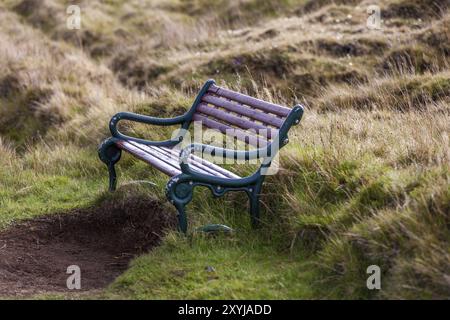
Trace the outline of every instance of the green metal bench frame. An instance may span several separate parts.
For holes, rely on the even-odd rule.
[[[134,155],[144,160],[153,159],[140,152],[153,152],[149,148],[164,148],[164,152],[177,145],[183,140],[184,134],[193,121],[203,121],[206,127],[216,129],[225,134],[227,128],[236,129],[238,139],[254,146],[254,140],[242,135],[241,129],[250,128],[260,130],[264,128],[276,128],[276,134],[271,136],[267,134],[271,139],[256,137],[264,141],[265,145],[261,147],[261,140],[257,141],[257,149],[246,151],[230,150],[208,145],[194,143],[183,149],[179,155],[179,168],[174,168],[173,163],[168,163],[166,168],[162,160],[157,158],[158,169],[171,176],[166,186],[166,195],[169,201],[176,207],[178,214],[179,230],[186,233],[188,228],[185,206],[192,200],[194,187],[203,186],[209,188],[214,196],[219,197],[230,191],[245,191],[250,201],[250,213],[252,225],[257,226],[260,218],[259,201],[262,186],[266,171],[270,166],[277,152],[289,142],[288,133],[292,126],[299,123],[302,117],[304,110],[300,104],[291,109],[277,105],[217,86],[213,80],[208,80],[202,88],[189,111],[183,115],[172,118],[158,118],[126,112],[122,112],[113,116],[109,125],[112,136],[101,143],[98,151],[100,159],[107,165],[109,172],[109,191],[115,191],[117,182],[115,164],[121,159],[121,150],[130,151],[130,144],[139,147],[138,151],[131,151]],[[248,160],[261,159],[262,163],[255,173],[246,177],[223,176],[223,173],[211,174],[200,172],[191,166],[188,161],[195,153],[211,155],[217,157]],[[117,123],[122,120],[128,120],[146,124],[164,126],[180,125],[182,129],[179,135],[173,139],[162,141],[150,141],[123,135],[117,128]]]

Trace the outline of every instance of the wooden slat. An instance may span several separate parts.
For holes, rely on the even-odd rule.
[[[181,172],[179,165],[179,151],[168,148],[152,146],[143,145],[133,141],[128,142],[128,143],[141,150],[148,154],[149,156],[157,158],[157,159],[170,165]],[[239,176],[207,161],[192,155],[191,156],[192,161],[190,163],[192,170],[201,173],[220,177],[225,178],[240,178]]]
[[[270,139],[272,136],[272,129],[264,125],[254,122],[253,122],[241,117],[233,115],[222,110],[211,107],[201,102],[197,107],[196,111],[206,115],[211,116],[217,119],[234,125],[246,130],[250,129],[254,129],[258,134]]]
[[[224,174],[204,165],[201,163],[193,160],[191,155],[189,165],[190,165],[192,170],[194,171],[198,171],[202,173],[206,173],[210,175],[216,176],[224,178],[229,178],[229,176]],[[150,148],[160,153],[169,157],[178,163],[179,163],[179,153],[176,153],[176,151],[169,149],[164,149],[160,147],[151,146],[147,146]]]
[[[143,150],[128,142],[124,141],[119,141],[115,143],[119,148],[128,152],[132,154],[145,162],[150,164],[160,171],[170,176],[175,176],[181,174],[181,170],[177,168],[170,164],[163,161],[158,158],[154,157],[147,153]]]
[[[218,107],[220,107],[249,118],[260,121],[268,125],[271,125],[275,127],[279,128],[283,125],[284,120],[274,115],[268,114],[231,101],[209,94],[207,94],[202,97],[202,101],[212,104]]]
[[[279,116],[286,117],[290,113],[291,109],[275,104],[271,103],[255,98],[236,92],[214,85],[212,85],[207,91],[212,92],[220,96],[239,102],[258,109],[262,110],[269,113],[275,114]]]
[[[196,168],[200,168],[202,171],[206,171],[208,174],[216,176],[223,177],[227,178],[228,177],[203,165],[202,164],[192,160],[191,156],[190,159],[189,164],[194,171],[196,171]],[[160,147],[150,146],[148,146],[158,152],[166,155],[174,159],[179,163],[179,154],[177,154],[170,149],[164,149]]]
[[[191,159],[197,162],[201,162],[204,165],[211,168],[213,170],[217,171],[221,173],[229,178],[241,178],[241,177],[213,163],[199,157],[193,154],[191,154]],[[167,148],[168,147],[162,147],[162,149],[169,151],[172,153],[176,153],[178,157],[179,155],[180,150]]]
[[[179,158],[173,157],[169,154],[165,153],[161,153],[161,152],[154,149],[149,146],[144,145],[136,143],[137,142],[130,142],[134,145],[139,148],[148,153],[152,156],[157,158],[177,168],[180,168],[179,162]],[[193,170],[204,174],[218,176],[218,173],[211,173],[197,166],[198,167],[192,168]]]
[[[206,116],[196,113],[193,117],[193,121],[198,121],[208,128],[215,129],[226,135],[231,133],[226,131],[233,129],[233,137],[235,137],[239,140],[256,147],[263,147],[267,145],[267,140],[263,138],[258,136],[252,135],[248,132],[233,128],[214,120],[206,117]]]

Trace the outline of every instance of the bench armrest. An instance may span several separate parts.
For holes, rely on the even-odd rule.
[[[188,161],[187,161],[192,153],[199,153],[203,154],[206,153],[212,156],[238,160],[253,160],[263,158],[270,158],[271,152],[271,147],[266,147],[248,151],[226,149],[209,145],[195,143],[188,146],[181,150],[180,155],[180,165],[182,172],[186,173],[190,172]],[[266,162],[270,163],[271,159]]]
[[[128,136],[123,134],[118,130],[117,125],[121,120],[125,120],[137,122],[147,124],[163,126],[169,126],[186,123],[186,115],[183,115],[172,118],[160,118],[143,115],[138,114],[129,112],[120,112],[113,116],[109,124],[109,128],[111,133],[113,137],[118,138],[124,140],[130,140],[145,144],[158,145],[169,145],[180,142],[182,138],[177,139],[173,140],[169,140],[158,142],[154,142]]]

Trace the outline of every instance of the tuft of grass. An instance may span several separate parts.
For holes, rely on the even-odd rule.
[[[430,46],[430,47],[438,49],[443,55],[448,56],[450,55],[450,27],[449,29],[450,24],[450,20],[448,16],[447,16],[442,19],[438,21],[433,25],[427,28],[418,35],[419,40],[420,40]]]
[[[395,72],[400,74],[405,73],[418,73],[420,74],[429,71],[439,69],[439,61],[435,61],[433,58],[433,52],[428,51],[430,50],[419,46],[407,46],[397,48],[388,53],[382,65],[382,69],[389,72]]]
[[[363,0],[308,0],[304,6],[303,10],[307,12],[315,11],[332,4],[343,5],[356,5],[362,1]]]
[[[332,110],[353,108],[358,109],[367,110],[388,109],[402,111],[406,111],[423,110],[427,108],[436,108],[440,102],[446,103],[449,100],[450,92],[448,88],[449,76],[447,72],[432,75],[428,74],[424,75],[402,75],[395,78],[389,78],[381,79],[370,85],[361,85],[357,88],[352,88],[342,93],[334,93],[322,97],[319,101],[319,108],[323,110]]]
[[[448,171],[444,170],[431,173],[425,176],[418,176],[416,181],[408,186],[405,205],[385,209],[372,216],[369,220],[364,220],[356,224],[343,236],[336,237],[334,241],[329,242],[326,248],[322,251],[319,264],[324,272],[323,280],[325,285],[331,283],[337,284],[333,296],[348,294],[352,297],[356,297],[365,291],[362,280],[367,266],[375,264],[380,266],[382,270],[382,297],[387,298],[411,297],[430,299],[445,299],[449,294],[447,265],[450,258],[450,252],[442,244],[448,240],[449,231],[448,226],[449,209],[448,202]],[[439,186],[434,188],[430,186],[431,181],[444,181],[444,187]]]
[[[443,15],[447,10],[449,5],[448,1],[444,0],[433,0],[429,1],[425,0],[396,0],[389,3],[383,15],[388,18],[393,17],[398,17],[406,19],[429,19],[439,17]]]

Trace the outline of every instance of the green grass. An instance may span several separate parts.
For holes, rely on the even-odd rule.
[[[236,229],[234,235],[209,237],[195,232],[186,238],[173,231],[165,236],[159,248],[133,261],[128,271],[104,291],[84,294],[79,298],[198,299],[232,298],[259,299],[334,298],[338,299],[415,298],[449,298],[450,233],[449,228],[450,179],[449,124],[450,75],[448,69],[448,12],[441,18],[424,9],[428,1],[385,0],[385,32],[365,32],[367,15],[364,6],[354,6],[357,0],[216,1],[205,11],[205,0],[105,1],[85,2],[82,30],[75,34],[66,31],[63,1],[53,0],[30,2],[37,10],[11,10],[22,0],[8,0],[0,16],[0,66],[6,70],[0,81],[0,230],[19,220],[99,205],[105,200],[122,201],[131,196],[158,198],[167,214],[175,214],[174,208],[164,206],[167,177],[126,154],[118,164],[119,188],[115,195],[107,192],[107,171],[96,155],[97,144],[108,135],[107,124],[113,113],[127,110],[154,116],[171,117],[188,109],[202,82],[212,76],[222,85],[285,105],[303,102],[307,110],[300,126],[290,132],[290,143],[281,153],[282,171],[266,179],[262,197],[262,228],[251,230],[245,194],[230,194],[220,199],[213,198],[208,190],[198,189],[188,209],[190,231],[209,223],[224,223]],[[171,129],[124,123],[123,131],[131,135],[157,140],[170,138]],[[367,265],[378,264],[383,272],[382,292],[370,292],[365,285]],[[244,165],[236,170],[243,176],[251,171]],[[57,298],[61,295],[45,295],[41,298]],[[404,14],[422,16],[422,21]],[[208,265],[216,271],[206,272]]]
[[[280,253],[269,243],[262,245],[252,233],[240,233],[232,236],[205,237],[199,234],[187,239],[182,239],[171,233],[166,239],[163,246],[156,249],[151,253],[135,260],[128,271],[117,279],[105,296],[111,298],[144,299],[245,299],[249,297],[253,299],[307,299],[313,297],[310,284],[313,267],[310,260],[306,260],[299,254]]]
[[[251,230],[245,194],[236,193],[215,200],[205,188],[197,190],[193,201],[188,207],[190,230],[208,223],[224,223],[236,229],[232,235],[207,236],[193,231],[187,238],[173,231],[165,237],[160,247],[132,262],[128,271],[117,279],[105,292],[80,297],[140,299],[253,299],[374,298],[378,295],[365,287],[367,265],[376,264],[382,266],[384,277],[415,285],[425,277],[430,279],[436,294],[444,295],[446,287],[437,276],[406,260],[410,252],[419,259],[431,253],[433,268],[440,270],[448,257],[439,255],[445,244],[437,239],[447,239],[445,216],[448,212],[448,188],[443,187],[449,174],[444,168],[416,174],[412,169],[396,170],[376,163],[375,158],[358,159],[351,157],[338,160],[316,150],[313,156],[305,149],[299,153],[287,153],[288,158],[294,154],[298,163],[290,161],[285,169],[292,170],[293,176],[282,172],[275,176],[268,177],[263,196],[263,214],[262,229]],[[4,228],[13,221],[100,204],[107,198],[125,199],[129,195],[158,198],[165,204],[164,188],[167,178],[145,164],[125,154],[119,165],[119,190],[113,195],[106,191],[107,178],[106,170],[93,152],[79,152],[69,156],[72,147],[66,146],[55,154],[42,146],[32,153],[28,153],[18,162],[8,162],[11,169],[21,168],[16,175],[1,170],[0,227]],[[409,239],[409,233],[418,233],[436,245],[434,251],[427,252],[426,242]],[[146,180],[155,184],[136,189],[134,181]],[[391,285],[390,291],[381,295],[399,294],[397,286]],[[430,288],[426,286],[419,296],[427,298]],[[387,250],[393,243],[402,250]],[[62,296],[44,296],[39,298],[51,299]],[[405,264],[409,266],[398,269],[397,264]]]
[[[250,228],[248,215],[242,200],[247,198],[234,195],[215,201],[207,190],[199,190],[193,205],[188,206],[192,229],[204,223],[215,222],[226,223],[236,228],[236,232],[230,236],[207,237],[197,232],[187,238],[174,232],[168,233],[162,245],[152,252],[137,259],[132,263],[129,270],[122,276],[103,294],[94,293],[92,297],[138,299],[210,299],[225,298],[234,299],[250,297],[257,299],[312,298],[312,292],[309,282],[311,278],[311,261],[306,262],[300,252],[280,251],[277,243]],[[114,194],[106,193],[107,177],[106,168],[97,169],[99,161],[94,155],[81,153],[61,162],[51,156],[52,163],[44,166],[34,162],[35,156],[28,154],[24,166],[34,164],[34,170],[27,169],[13,176],[6,172],[1,172],[3,177],[1,193],[0,228],[4,228],[16,221],[77,208],[100,204],[106,198],[123,198],[130,193],[141,192],[141,196],[156,196],[164,201],[164,188],[167,178],[141,162],[134,160],[126,154],[119,166],[119,190]],[[157,185],[135,189],[133,182],[139,179],[152,182]],[[60,299],[71,295],[44,295],[35,297],[41,299]],[[215,272],[207,272],[205,268],[209,266],[213,267]],[[80,168],[84,168],[85,174],[80,176]],[[90,298],[80,294],[79,298]]]
[[[104,184],[97,180],[85,180],[85,181],[64,176],[43,176],[37,177],[38,182],[32,183],[27,182],[27,178],[36,179],[36,177],[32,177],[33,173],[29,172],[21,172],[21,178],[25,179],[20,188],[9,188],[3,189],[0,193],[0,203],[1,207],[0,214],[0,228],[4,227],[8,224],[19,219],[25,219],[45,214],[67,211],[74,208],[83,207],[90,205],[104,188]]]

